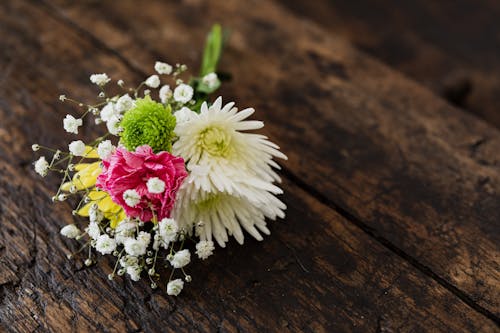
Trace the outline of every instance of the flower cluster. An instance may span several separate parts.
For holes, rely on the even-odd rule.
[[[147,78],[135,88],[127,88],[123,80],[117,80],[115,88],[123,92],[109,95],[112,79],[105,73],[90,75],[90,81],[98,87],[100,101],[95,104],[85,104],[62,95],[60,101],[74,103],[84,110],[79,117],[67,114],[62,124],[67,133],[77,134],[87,116],[95,115],[95,125],[103,124],[107,130],[106,134],[90,142],[75,140],[68,145],[67,151],[51,149],[34,143],[33,151],[44,149],[52,153],[51,160],[42,155],[34,164],[35,171],[44,178],[50,170],[62,174],[61,185],[53,197],[53,201],[65,201],[74,194],[79,200],[72,214],[88,218],[88,222],[81,226],[70,224],[60,230],[65,237],[86,241],[82,249],[89,248],[85,265],[93,265],[96,253],[116,256],[116,264],[109,278],[126,275],[135,282],[145,275],[150,279],[152,288],[156,288],[162,280],[160,271],[166,267],[172,270],[165,287],[169,295],[178,295],[191,277],[184,269],[192,261],[191,250],[203,261],[215,252],[215,242],[223,248],[231,236],[242,245],[245,231],[258,240],[262,240],[262,234],[269,234],[265,219],[283,218],[286,206],[275,196],[283,192],[276,184],[280,182],[275,158],[287,159],[277,146],[262,135],[248,132],[263,128],[263,122],[248,119],[255,111],[250,108],[239,111],[233,103],[223,104],[221,96],[209,104],[208,97],[221,85],[215,70],[220,50],[214,55],[210,53],[220,45],[220,29],[216,26],[212,32],[205,52],[201,74],[185,83],[181,77],[188,67],[178,64],[174,66],[158,61],[154,66],[156,73]],[[176,277],[175,271],[181,271],[182,277]],[[193,249],[189,249],[189,242],[193,242]]]

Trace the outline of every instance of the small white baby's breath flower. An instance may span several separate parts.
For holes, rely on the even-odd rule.
[[[140,279],[140,274],[142,270],[142,268],[141,267],[137,265],[132,265],[134,266],[128,266],[126,270],[130,277],[133,281],[139,281]]]
[[[33,152],[34,151],[38,151],[40,149],[40,145],[36,144],[33,144],[32,147]]]
[[[168,64],[163,62],[157,61],[155,64],[154,68],[158,74],[164,74],[168,75],[171,74],[172,70],[172,66]]]
[[[106,84],[111,80],[108,76],[107,74],[103,73],[101,74],[92,74],[90,77],[90,81],[95,84],[100,86],[104,86]]]
[[[122,96],[117,100],[115,107],[118,112],[125,112],[133,108],[135,103],[134,104],[134,100],[127,94],[126,94]]]
[[[97,152],[99,156],[102,160],[108,159],[110,155],[114,152],[115,148],[112,144],[110,140],[107,140],[100,142],[97,148]]]
[[[115,237],[116,241],[120,244],[124,243],[126,239],[132,238],[135,233],[136,227],[136,223],[129,221],[123,221],[118,224],[118,225],[115,230]]]
[[[117,85],[121,87],[123,87],[124,83],[125,82],[121,79],[117,81]]]
[[[180,84],[175,88],[174,93],[174,99],[178,102],[182,103],[186,103],[190,101],[192,99],[193,95],[193,88],[190,86],[186,84]]]
[[[159,91],[159,96],[162,103],[167,103],[168,99],[171,95],[170,85],[165,85],[164,86],[163,85]]]
[[[167,285],[167,294],[172,296],[176,296],[179,295],[182,290],[185,282],[180,279],[174,279],[176,280],[169,281]]]
[[[158,88],[160,84],[160,80],[158,75],[154,74],[147,78],[145,82],[145,85],[151,88]]]
[[[90,222],[87,228],[85,229],[87,233],[93,240],[97,240],[101,234],[100,232],[99,225],[95,222]]]
[[[35,172],[39,174],[40,176],[45,177],[47,174],[49,168],[49,164],[43,155],[35,162],[34,166]]]
[[[159,236],[167,243],[171,242],[171,241],[175,240],[176,237],[178,232],[178,226],[177,222],[173,219],[169,218],[164,218],[159,222],[158,231]]]
[[[155,194],[159,194],[164,192],[165,190],[165,182],[160,179],[157,177],[153,177],[147,180],[147,188],[150,193]]]
[[[83,124],[82,119],[77,119],[73,117],[74,116],[67,114],[63,121],[63,126],[66,132],[76,134],[78,134],[78,127],[79,127]]]
[[[102,221],[104,217],[103,213],[100,211],[97,204],[94,204],[90,206],[89,211],[89,218],[90,222],[98,223]]]
[[[106,122],[116,116],[119,116],[120,114],[113,103],[111,102],[109,102],[103,107],[100,113],[100,116],[102,120]]]
[[[184,250],[179,251],[169,260],[171,264],[174,268],[181,268],[189,264],[190,260],[190,253],[188,249],[184,249]]]
[[[107,128],[110,134],[115,135],[119,135],[119,134],[123,129],[120,125],[121,119],[120,117],[114,116],[112,118],[108,120],[106,124],[107,126]]]
[[[102,234],[104,235],[99,236],[96,242],[95,249],[103,255],[112,253],[116,248],[116,243],[114,239],[109,237],[110,236],[106,234]]]
[[[74,238],[80,235],[80,231],[74,224],[70,224],[65,226],[60,230],[60,234],[66,237],[70,238]]]
[[[64,102],[67,98],[65,95],[60,95],[59,98],[60,101]]]
[[[151,234],[147,232],[143,231],[139,232],[139,233],[137,237],[137,240],[142,243],[143,246],[147,248],[148,244],[149,245],[151,238]]]
[[[73,155],[78,156],[84,156],[85,152],[85,145],[83,141],[79,140],[75,141],[72,141],[69,145],[69,150]]]
[[[211,241],[200,241],[200,242],[196,244],[196,253],[200,259],[204,260],[208,258],[208,257],[212,255],[215,248],[214,243]]]
[[[121,266],[126,268],[127,267],[137,265],[138,261],[138,258],[134,256],[126,255],[125,255],[120,258],[120,264]]]
[[[128,189],[130,190],[126,190],[123,194],[123,199],[124,199],[126,204],[131,207],[135,207],[140,201],[141,197],[136,190],[132,189]]]
[[[125,251],[126,253],[132,256],[138,256],[143,255],[146,253],[147,249],[147,245],[142,241],[132,238],[128,238],[124,241],[124,245]]]
[[[202,78],[202,82],[208,86],[209,88],[213,88],[217,83],[218,81],[218,77],[216,73],[213,72],[206,75]]]

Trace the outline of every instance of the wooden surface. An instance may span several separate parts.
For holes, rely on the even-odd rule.
[[[499,332],[500,303],[499,268],[500,171],[499,167],[500,131],[449,103],[415,74],[416,82],[398,72],[402,67],[390,68],[359,49],[358,40],[337,31],[349,31],[327,25],[325,9],[316,16],[287,4],[264,1],[198,1],[150,1],[138,9],[136,2],[39,0],[0,2],[0,226],[0,322],[7,332],[53,331],[154,332],[166,331],[249,332]],[[266,125],[264,132],[289,156],[283,171],[287,219],[270,224],[272,234],[262,242],[248,240],[243,247],[233,242],[207,261],[190,265],[194,280],[178,299],[166,296],[164,288],[152,292],[146,281],[106,280],[113,262],[104,260],[89,269],[64,257],[77,245],[58,236],[59,228],[73,220],[67,204],[52,205],[49,199],[57,183],[55,179],[41,181],[32,170],[31,142],[62,147],[70,138],[62,133],[61,122],[69,107],[56,101],[59,93],[70,93],[79,99],[92,99],[96,92],[88,83],[89,74],[100,71],[133,82],[150,73],[155,60],[184,61],[196,71],[205,33],[214,21],[233,30],[220,68],[233,74],[234,80],[223,87],[222,94],[242,107],[254,106]],[[84,128],[82,138],[93,137],[93,127]],[[492,50],[477,48],[477,54],[489,55]]]
[[[328,32],[348,39],[359,48],[383,61],[421,83],[456,106],[463,108],[479,116],[494,125],[500,128],[500,113],[497,106],[500,102],[500,39],[499,34],[500,2],[493,0],[466,0],[444,1],[422,0],[380,0],[376,1],[366,0],[319,0],[311,1],[289,0],[279,0],[282,4],[298,14],[314,20]]]

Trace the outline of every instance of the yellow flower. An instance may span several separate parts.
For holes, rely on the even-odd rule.
[[[91,201],[78,210],[77,214],[81,216],[88,217],[89,215],[89,208],[96,203],[100,211],[102,211],[105,217],[110,220],[110,226],[114,228],[127,216],[121,206],[113,202],[111,198],[107,192],[101,190],[97,191],[95,188],[96,181],[101,172],[100,161],[91,163],[80,163],[75,165],[75,170],[77,171],[73,177],[72,181],[64,183],[61,188],[64,191],[69,191],[72,186],[75,186],[77,190],[82,190],[89,189],[87,196]],[[85,157],[88,158],[99,158],[97,152],[87,145]]]

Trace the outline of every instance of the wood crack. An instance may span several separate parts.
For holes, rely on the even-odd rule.
[[[434,272],[428,267],[420,262],[415,258],[396,246],[391,242],[377,233],[374,229],[351,213],[348,208],[345,208],[327,198],[320,192],[303,181],[287,168],[283,167],[282,170],[283,175],[293,182],[299,187],[319,201],[334,210],[365,233],[389,250],[407,262],[419,271],[431,278],[459,298],[465,303],[476,311],[493,321],[500,327],[500,318],[494,314],[478,304],[467,294]]]

